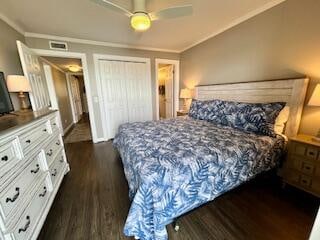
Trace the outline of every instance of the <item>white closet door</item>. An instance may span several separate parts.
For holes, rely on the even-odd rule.
[[[19,41],[17,41],[17,45],[24,74],[29,81],[31,86],[32,91],[29,94],[31,102],[32,109],[36,111],[50,106],[50,99],[46,80],[43,68],[40,64],[39,60],[39,56],[30,49],[25,45]]]
[[[105,119],[106,131],[106,139],[114,138],[118,130],[119,126],[124,123],[128,122],[127,100],[126,91],[126,70],[124,62],[113,61],[99,60],[100,78],[102,90],[104,109]]]
[[[119,126],[124,123],[130,122],[145,121],[152,120],[152,108],[151,85],[151,81],[148,76],[149,70],[146,63],[103,60],[99,60],[99,65],[101,88],[103,103],[104,116],[106,129],[105,138],[110,139],[114,137],[118,131]]]
[[[151,87],[151,83],[147,75],[148,70],[146,63],[140,63],[129,62],[125,63],[126,69],[126,86],[127,94],[128,110],[128,114],[129,122],[136,122],[152,120],[152,108]]]

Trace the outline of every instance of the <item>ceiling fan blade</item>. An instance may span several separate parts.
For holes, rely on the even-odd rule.
[[[117,12],[122,13],[129,17],[130,17],[134,14],[130,12],[130,11],[123,7],[116,4],[111,1],[107,0],[90,0],[109,9]]]
[[[193,11],[193,9],[192,5],[186,5],[182,6],[178,6],[172,7],[155,12],[151,13],[149,13],[149,15],[152,21],[164,19],[169,19],[192,15]]]

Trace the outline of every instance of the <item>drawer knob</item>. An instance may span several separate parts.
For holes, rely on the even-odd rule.
[[[31,142],[31,140],[26,140],[26,143],[30,144]]]
[[[27,230],[29,227],[31,222],[30,217],[31,216],[27,216],[26,219],[27,221],[24,227],[20,228],[19,227],[18,233],[20,234],[22,232],[28,231]]]
[[[55,126],[58,124],[54,123],[52,124]]]
[[[44,192],[40,194],[39,193],[39,197],[44,197],[45,196],[47,192],[47,188],[46,187],[42,188],[44,189]]]
[[[31,173],[35,174],[39,172],[40,168],[38,163],[36,166],[36,169],[32,170],[31,169]]]
[[[9,198],[6,198],[6,203],[10,202],[14,203],[12,202],[15,202],[18,197],[20,193],[20,189],[18,187],[15,189],[17,193],[11,198],[7,197]]]
[[[43,132],[47,132],[47,129],[43,129]]]
[[[65,162],[64,161],[63,157],[61,157],[60,162],[61,163]]]
[[[53,173],[51,175],[55,177],[57,174],[57,169],[54,169]]]
[[[53,150],[51,148],[47,154],[48,156],[52,156],[53,152]]]
[[[0,159],[3,161],[7,161],[8,160],[8,156],[4,156]]]
[[[308,154],[313,156],[314,154],[314,152],[308,152],[310,153]]]
[[[60,145],[60,141],[56,142],[56,145],[59,146]]]

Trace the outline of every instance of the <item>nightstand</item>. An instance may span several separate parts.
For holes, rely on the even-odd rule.
[[[188,115],[188,112],[183,110],[178,110],[177,112],[177,116],[184,116]]]
[[[288,149],[288,154],[284,165],[284,169],[283,182],[289,184],[314,195],[320,197],[320,143],[312,141],[312,136],[303,135],[299,135],[290,139]]]

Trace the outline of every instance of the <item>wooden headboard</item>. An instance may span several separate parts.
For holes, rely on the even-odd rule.
[[[286,102],[290,109],[290,115],[287,124],[286,123],[285,135],[289,137],[295,136],[298,132],[308,84],[309,80],[307,77],[302,79],[296,79],[278,80],[266,81],[252,82],[228,84],[223,84],[200,86],[195,87],[195,99],[203,100],[218,99],[231,101],[235,101],[253,103],[282,102]]]

